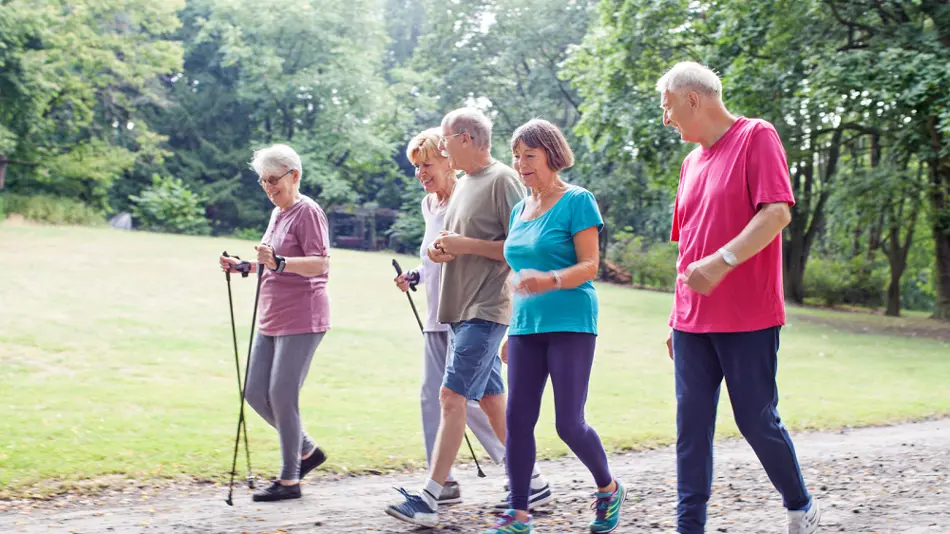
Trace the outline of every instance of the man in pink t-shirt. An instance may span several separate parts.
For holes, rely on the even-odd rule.
[[[673,217],[671,240],[679,243],[676,290],[667,344],[674,363],[677,410],[678,533],[687,534],[704,533],[707,503],[711,493],[715,423],[721,383],[725,378],[737,426],[758,457],[773,485],[783,496],[788,534],[810,534],[818,530],[820,507],[805,486],[792,441],[779,416],[776,377],[780,327],[785,323],[782,275],[782,229],[790,222],[790,207],[794,202],[784,150],[776,130],[767,121],[734,116],[723,106],[720,80],[711,69],[686,61],[673,67],[656,85],[662,99],[664,125],[675,127],[684,141],[698,144],[682,164]]]

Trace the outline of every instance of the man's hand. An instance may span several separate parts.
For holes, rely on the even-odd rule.
[[[444,253],[442,249],[437,246],[438,241],[434,241],[427,249],[427,255],[429,259],[436,263],[446,263],[454,260],[456,256]]]
[[[724,260],[718,252],[697,261],[690,263],[685,270],[678,278],[693,290],[705,296],[710,295],[715,288],[732,269]]]
[[[267,245],[259,245],[254,247],[257,252],[257,263],[262,264],[271,269],[276,269],[277,265],[273,249]]]
[[[666,344],[668,349],[668,353],[671,360],[673,360],[673,354],[672,333],[673,335],[672,329],[671,329],[667,339]]]
[[[433,246],[442,251],[442,253],[456,257],[460,255],[468,253],[466,247],[468,239],[456,233],[441,231],[439,237],[434,241]]]

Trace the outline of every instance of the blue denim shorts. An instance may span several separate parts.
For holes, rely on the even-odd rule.
[[[506,391],[502,377],[499,349],[508,326],[481,319],[472,319],[451,324],[451,347],[443,381],[443,386],[470,400],[479,401],[483,396],[501,394]]]

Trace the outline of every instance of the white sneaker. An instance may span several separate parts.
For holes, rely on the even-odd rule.
[[[530,511],[537,507],[550,503],[553,499],[553,495],[549,483],[540,474],[532,476],[530,485],[529,502],[528,506]],[[494,507],[495,511],[502,512],[509,508],[509,503],[510,491],[509,486],[506,482],[504,489],[508,494],[501,500],[496,503]]]
[[[812,534],[816,532],[818,528],[821,514],[819,505],[817,500],[813,497],[810,502],[810,505],[807,511],[793,511],[787,510],[787,534]]]

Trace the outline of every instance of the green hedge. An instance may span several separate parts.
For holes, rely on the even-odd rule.
[[[40,195],[30,196],[10,194],[0,195],[0,217],[5,219],[7,214],[19,214],[28,220],[42,223],[93,226],[106,225],[106,220],[103,212],[93,208],[82,202],[74,199],[47,195]]]

